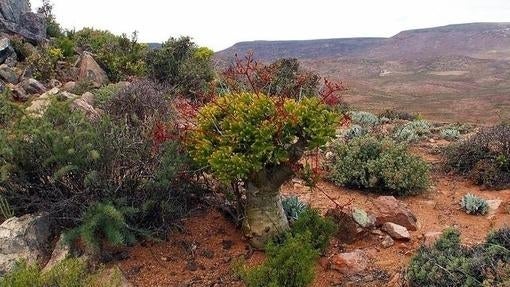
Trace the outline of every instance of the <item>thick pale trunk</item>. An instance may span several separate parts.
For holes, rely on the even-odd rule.
[[[289,229],[288,221],[283,208],[279,189],[270,188],[268,189],[256,187],[255,185],[248,183],[247,186],[247,198],[245,214],[245,218],[243,223],[243,227],[245,234],[250,240],[250,244],[254,247],[259,249],[263,249],[266,242],[275,236]]]

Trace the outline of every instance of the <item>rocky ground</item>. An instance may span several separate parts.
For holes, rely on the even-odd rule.
[[[484,190],[462,178],[444,174],[437,167],[433,173],[433,185],[429,191],[421,195],[395,199],[338,187],[326,182],[321,182],[316,190],[311,191],[298,180],[288,183],[284,188],[284,195],[296,195],[325,213],[336,207],[335,202],[343,206],[346,213],[363,210],[371,217],[377,220],[376,227],[368,221],[368,228],[363,228],[358,224],[342,233],[343,240],[335,238],[324,256],[320,258],[316,268],[317,274],[313,286],[399,286],[403,285],[402,272],[415,251],[423,244],[429,244],[435,240],[444,229],[453,226],[462,232],[463,243],[470,245],[482,241],[490,230],[502,227],[510,221],[510,190],[492,191]],[[259,264],[264,256],[262,252],[251,250],[239,229],[220,212],[212,208],[199,211],[184,222],[183,231],[170,234],[168,241],[153,243],[145,242],[127,250],[126,259],[116,262],[133,286],[245,286],[237,279],[232,271],[232,266],[242,258],[249,264]],[[491,200],[491,210],[487,216],[478,216],[468,215],[460,209],[460,198],[468,192]],[[438,165],[439,157],[435,151],[437,147],[447,144],[446,140],[432,143],[427,141],[415,147],[414,152],[420,154],[434,166]],[[385,221],[396,221],[408,228],[391,223],[380,226]],[[344,243],[347,238],[352,243]]]

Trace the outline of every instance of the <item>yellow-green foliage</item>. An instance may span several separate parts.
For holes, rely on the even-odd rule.
[[[287,162],[296,145],[301,145],[305,148],[311,149],[325,144],[335,133],[336,114],[330,110],[316,98],[306,98],[300,101],[289,99],[278,100],[261,94],[243,93],[239,94],[230,94],[219,98],[200,109],[196,129],[191,133],[188,144],[192,156],[201,166],[208,167],[219,179],[227,181],[237,179],[246,179],[250,173],[259,171],[268,166],[274,166]]]
[[[0,287],[114,287],[121,286],[121,280],[117,268],[107,276],[104,276],[104,270],[99,270],[95,273],[89,272],[87,263],[84,259],[78,258],[67,258],[60,262],[48,271],[42,272],[40,268],[36,265],[28,264],[22,261],[18,262],[13,270],[0,279]]]

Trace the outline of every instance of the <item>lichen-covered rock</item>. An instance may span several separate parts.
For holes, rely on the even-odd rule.
[[[32,12],[30,6],[30,2],[27,0],[0,0],[0,32],[19,35],[23,37],[27,40],[36,43],[44,41],[46,38],[46,24],[43,16]]]
[[[21,84],[24,90],[29,93],[34,95],[35,94],[41,94],[46,92],[46,87],[38,81],[32,78],[28,78],[28,79],[23,80]]]
[[[5,64],[1,64],[3,65],[0,65],[0,79],[2,79],[7,82],[12,84],[16,84],[19,82],[19,78],[17,74],[14,69]]]
[[[96,88],[108,83],[109,81],[108,77],[106,73],[99,65],[95,60],[91,54],[87,52],[84,52],[81,57],[79,65],[78,81],[90,81]]]
[[[43,213],[38,215],[25,215],[21,217],[14,217],[7,220],[0,225],[0,276],[11,270],[17,260],[25,260],[30,263],[35,263],[42,259],[46,254],[51,236],[51,227],[49,217]]]
[[[361,238],[366,234],[367,234],[367,230],[360,226],[354,219],[350,210],[338,208],[334,208],[327,211],[326,216],[330,218],[335,222],[338,227],[338,231],[336,237],[343,242],[347,243],[351,243]]]

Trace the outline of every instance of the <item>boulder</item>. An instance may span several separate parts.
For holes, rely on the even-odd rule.
[[[33,116],[42,116],[46,110],[50,103],[50,97],[58,94],[59,93],[59,89],[57,88],[53,88],[35,99],[31,102],[29,107],[26,108],[26,111]]]
[[[327,211],[326,216],[332,219],[336,223],[338,227],[338,231],[336,237],[340,240],[346,243],[351,243],[363,237],[367,232],[367,230],[361,227],[354,219],[350,210],[338,208],[334,208]]]
[[[40,214],[38,215],[25,215],[21,217],[14,217],[7,220],[0,225],[0,276],[10,271],[17,261],[23,259],[30,263],[36,263],[45,257],[51,237],[51,226],[49,218],[46,214]]]
[[[70,81],[66,83],[62,86],[62,90],[64,91],[71,92],[75,89],[76,85],[76,82],[72,81]]]
[[[367,268],[368,264],[368,259],[366,254],[361,250],[357,250],[348,253],[344,253],[333,255],[330,259],[330,268],[339,272],[343,274],[349,274],[358,273],[363,271]]]
[[[30,78],[23,80],[21,83],[21,85],[25,91],[31,94],[42,94],[46,92],[47,90],[45,86],[38,81],[32,78]]]
[[[80,98],[88,104],[92,106],[94,106],[95,100],[95,95],[90,92],[85,92]]]
[[[1,64],[3,65],[0,65],[0,78],[7,82],[12,84],[16,84],[19,82],[19,78],[14,69],[5,64]]]
[[[410,234],[406,227],[390,222],[385,222],[381,228],[381,229],[394,239],[401,240],[410,240]]]
[[[381,242],[381,246],[384,248],[388,248],[394,245],[394,241],[391,236],[387,235],[383,238],[385,239]]]
[[[379,196],[374,202],[375,206],[377,210],[376,217],[376,222],[377,226],[380,226],[387,222],[391,222],[403,226],[409,230],[415,231],[418,229],[418,225],[417,220],[415,216],[408,208],[405,204],[399,201],[393,196]]]
[[[6,60],[14,55],[15,55],[14,49],[12,48],[10,44],[10,40],[7,38],[0,38],[0,64],[2,64],[6,62]]]
[[[9,84],[6,86],[10,89],[12,98],[16,101],[20,102],[24,102],[28,101],[30,97],[23,88],[19,86],[15,86],[11,84]]]
[[[30,6],[29,0],[0,0],[0,31],[9,34],[16,34],[22,36],[27,40],[34,43],[43,42],[46,38],[46,25],[44,16],[32,12]]]
[[[51,255],[50,259],[45,266],[42,271],[45,272],[50,270],[56,265],[71,255],[71,249],[69,245],[65,242],[64,237],[65,236],[61,235],[55,246]]]
[[[79,111],[83,112],[88,119],[93,121],[99,119],[100,116],[100,112],[96,110],[93,106],[86,102],[85,98],[79,97],[81,98],[76,99],[72,102],[70,106],[73,111]]]
[[[97,88],[109,82],[106,72],[104,71],[94,59],[92,55],[88,52],[84,52],[81,57],[79,65],[78,81],[89,81]]]

